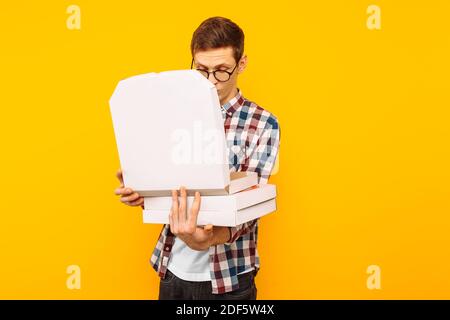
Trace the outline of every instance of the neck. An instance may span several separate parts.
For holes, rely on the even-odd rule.
[[[220,101],[221,105],[223,105],[229,101],[230,100],[237,95],[238,92],[237,87],[234,87],[230,92],[230,94],[226,97],[225,97]]]

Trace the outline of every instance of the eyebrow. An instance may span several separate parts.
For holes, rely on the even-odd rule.
[[[214,66],[213,70],[214,69],[218,69],[222,67],[229,68],[231,68],[231,66],[225,63],[224,63]],[[195,63],[195,61],[193,62],[199,67],[207,68],[208,67],[200,63]]]

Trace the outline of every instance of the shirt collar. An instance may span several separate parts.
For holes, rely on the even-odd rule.
[[[231,99],[223,105],[221,107],[222,111],[227,113],[230,117],[243,103],[243,99],[244,100],[241,92],[238,87],[238,93]]]

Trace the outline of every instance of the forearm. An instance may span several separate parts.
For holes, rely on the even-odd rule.
[[[235,227],[230,227],[230,233],[231,235],[229,241],[225,244],[230,244],[235,241],[240,237],[251,232],[255,226],[258,220],[258,218],[253,220],[252,220],[242,224],[238,225]]]

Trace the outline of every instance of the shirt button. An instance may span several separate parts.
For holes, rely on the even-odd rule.
[[[167,251],[169,251],[170,247],[167,246],[165,249]]]

